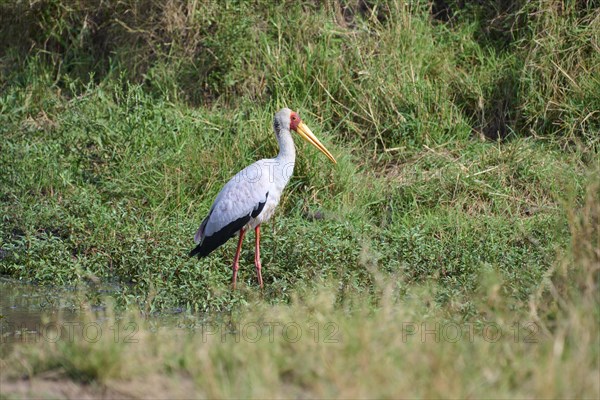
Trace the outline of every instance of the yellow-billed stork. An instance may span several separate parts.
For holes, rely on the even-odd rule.
[[[335,164],[335,159],[302,121],[299,115],[288,108],[284,108],[275,114],[273,127],[279,144],[279,154],[275,158],[259,160],[237,173],[219,192],[207,216],[202,222],[194,237],[197,246],[190,252],[189,256],[205,257],[239,232],[239,238],[232,268],[232,285],[235,290],[241,248],[245,232],[250,229],[255,229],[255,264],[259,285],[263,287],[260,258],[260,225],[271,217],[280,200],[281,193],[292,175],[295,161],[295,147],[290,131],[295,132],[322,152]]]

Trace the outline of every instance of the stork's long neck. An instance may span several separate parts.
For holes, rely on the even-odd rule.
[[[284,164],[295,163],[295,154],[296,156],[295,147],[290,130],[284,130],[282,129],[277,136],[278,141],[279,145],[279,152],[276,158],[280,163]]]
[[[282,191],[289,181],[293,172],[295,164],[295,153],[296,155],[295,147],[290,130],[281,130],[277,136],[279,147],[279,152],[275,160],[276,162],[274,168],[275,183],[279,191]]]

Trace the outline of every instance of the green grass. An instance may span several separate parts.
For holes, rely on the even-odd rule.
[[[271,115],[260,110],[245,128],[241,114],[254,115],[242,109],[236,115],[192,109],[151,98],[136,85],[121,93],[99,87],[44,113],[42,122],[30,116],[6,124],[3,240],[6,254],[2,264],[3,273],[27,280],[67,284],[91,277],[136,283],[131,289],[135,304],[153,285],[158,291],[154,307],[188,304],[194,309],[221,309],[226,303],[234,241],[201,262],[186,256],[194,232],[223,183],[251,160],[275,154],[273,135],[269,130]],[[466,297],[475,287],[473,278],[482,265],[491,265],[516,283],[511,291],[524,300],[569,238],[562,202],[581,195],[586,176],[575,160],[578,154],[566,154],[550,145],[517,138],[503,144],[483,143],[476,140],[455,141],[444,146],[410,149],[399,160],[382,166],[362,165],[341,146],[333,144],[322,134],[341,162],[335,168],[302,143],[296,172],[275,219],[266,227],[263,246],[268,298],[276,301],[288,299],[289,289],[308,279],[336,277],[367,293],[372,284],[366,265],[372,265],[388,273],[401,273],[417,281],[434,275],[448,293],[439,295],[444,299],[458,292]],[[255,287],[250,244],[244,253],[242,280]],[[325,219],[312,221],[305,215],[322,209]],[[316,131],[321,131],[316,121],[306,118]]]
[[[597,228],[600,110],[599,18],[592,3],[540,1],[505,8],[462,7],[450,1],[451,21],[433,19],[429,3],[376,2],[367,7],[358,2],[257,4],[184,2],[183,6],[104,2],[97,7],[59,2],[2,4],[0,31],[15,40],[2,43],[0,109],[0,274],[40,285],[75,285],[83,290],[98,280],[118,283],[113,307],[137,321],[145,346],[134,347],[108,341],[46,344],[15,352],[0,362],[17,361],[30,376],[57,368],[76,381],[111,383],[167,374],[171,382],[188,379],[199,397],[283,396],[356,397],[494,397],[503,396],[594,397],[600,390],[591,377],[598,372],[598,233]],[[264,293],[260,294],[254,274],[251,234],[241,259],[240,291],[230,292],[230,266],[235,248],[233,240],[204,260],[187,259],[194,233],[222,185],[237,171],[257,159],[273,156],[278,150],[271,130],[273,113],[284,106],[300,110],[304,120],[339,160],[336,166],[300,140],[295,172],[273,220],[262,228]],[[158,330],[132,310],[167,312],[182,307],[187,318],[230,316],[229,321],[336,322],[343,342],[331,346],[311,341],[226,345],[213,338],[209,345],[193,334]],[[406,322],[473,324],[480,340],[486,323],[497,323],[505,334],[499,342],[404,343],[398,329]],[[534,323],[540,328],[536,346],[510,340],[512,323]],[[106,302],[90,290],[80,302]],[[372,364],[361,381],[352,378]],[[136,362],[157,364],[138,371]]]

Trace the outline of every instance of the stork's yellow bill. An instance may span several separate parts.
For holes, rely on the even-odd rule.
[[[296,131],[303,139],[310,143],[318,149],[325,155],[335,164],[337,164],[336,160],[333,156],[327,149],[312,132],[307,125],[300,121],[297,126]]]

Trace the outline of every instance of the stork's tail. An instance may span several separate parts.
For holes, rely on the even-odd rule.
[[[220,246],[228,240],[235,232],[232,232],[228,235],[214,235],[206,238],[192,250],[189,254],[190,257],[198,256],[198,258],[202,258],[208,256],[214,250]]]
[[[194,240],[197,245],[189,254],[189,257],[192,257],[198,255],[199,258],[207,256],[211,252],[206,250],[206,246],[202,247],[204,240],[204,232],[207,222],[209,218],[212,213],[212,208],[209,214],[202,222],[194,237]]]
[[[202,257],[204,257],[208,254],[203,254],[202,244],[198,244],[194,249],[190,251],[189,256],[190,257],[198,256],[199,258]]]

